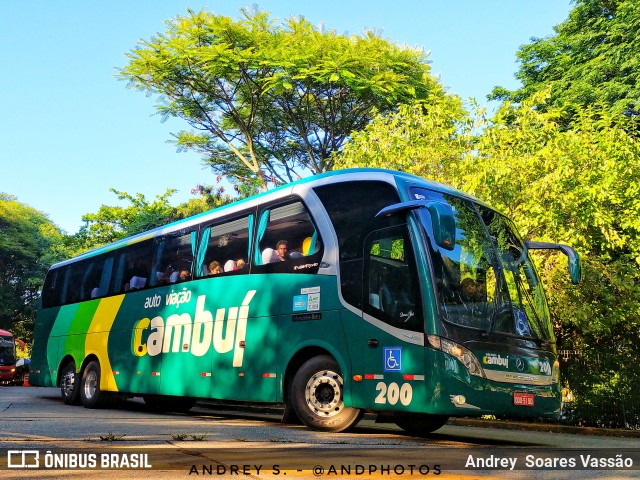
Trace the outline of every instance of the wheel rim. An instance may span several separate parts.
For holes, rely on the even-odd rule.
[[[97,387],[97,381],[98,379],[97,374],[94,370],[90,370],[87,374],[85,379],[84,386],[84,390],[85,398],[90,399],[94,397]]]
[[[305,400],[310,410],[317,415],[324,418],[334,416],[341,412],[344,408],[342,393],[343,381],[340,375],[335,372],[328,370],[323,370],[313,375],[306,384],[305,393]]]
[[[70,369],[63,375],[62,380],[62,392],[65,397],[70,397],[72,396],[75,384],[75,372]]]

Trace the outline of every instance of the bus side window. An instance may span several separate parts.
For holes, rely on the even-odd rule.
[[[63,304],[69,304],[76,303],[82,300],[81,295],[81,286],[85,271],[86,262],[80,262],[70,265],[68,268],[67,279],[67,283],[65,291],[66,294],[63,299]]]
[[[125,293],[131,290],[137,290],[150,286],[149,278],[151,270],[152,250],[152,241],[146,241],[129,246],[122,249],[116,261],[116,271],[113,284],[113,294]]]
[[[416,331],[423,331],[420,293],[415,262],[407,233],[406,224],[401,226],[380,230],[372,233],[365,242],[365,287],[363,303],[365,312],[395,327]]]
[[[63,303],[62,294],[65,277],[65,272],[68,267],[62,267],[49,271],[46,277],[42,293],[42,304],[43,308],[47,308],[59,306]]]
[[[193,257],[192,242],[196,236],[194,232],[182,230],[159,238],[155,241],[154,258],[149,277],[149,285],[154,286],[161,285],[183,281],[190,279]],[[188,275],[184,274],[188,271]]]
[[[249,255],[250,229],[253,224],[253,215],[244,215],[244,216],[227,220],[220,223],[207,225],[201,228],[196,257],[196,277],[202,278],[207,276],[244,274],[249,273],[248,263]]]
[[[301,201],[295,201],[287,204],[275,206],[262,211],[259,217],[254,260],[259,272],[300,273],[317,273],[323,249],[321,239],[309,213]]]

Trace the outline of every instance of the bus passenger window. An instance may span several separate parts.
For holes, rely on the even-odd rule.
[[[145,288],[151,285],[149,279],[151,271],[152,249],[152,241],[151,240],[129,246],[124,248],[121,252],[116,263],[116,273],[114,279],[114,284],[113,293],[123,293],[134,290]]]
[[[284,205],[279,205],[262,211],[259,217],[255,258],[255,262],[260,272],[301,273],[313,273],[317,272],[322,253],[322,243],[311,217],[302,202],[297,201]]]
[[[219,276],[248,273],[246,260],[249,254],[249,243],[250,235],[249,228],[252,223],[253,215],[244,216],[239,218],[230,219],[217,224],[208,225],[201,228],[196,258],[196,277]]]
[[[149,280],[152,286],[171,284],[190,279],[191,273],[191,267],[193,259],[192,246],[192,238],[195,234],[190,231],[184,230],[165,235],[156,240],[153,263]]]

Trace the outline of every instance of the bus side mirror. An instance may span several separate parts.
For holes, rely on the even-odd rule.
[[[456,229],[454,213],[451,205],[435,202],[430,202],[426,205],[431,217],[434,235],[434,239],[437,245],[447,250],[454,250],[455,246],[455,241]]]
[[[438,246],[447,250],[454,250],[456,229],[454,212],[452,207],[447,204],[433,201],[421,200],[414,200],[391,205],[380,210],[374,217],[389,216],[420,208],[426,208],[429,212],[432,221],[434,240]]]
[[[559,250],[568,257],[568,267],[571,280],[573,284],[579,284],[581,280],[582,274],[581,263],[579,255],[573,248],[566,245],[544,242],[532,242],[526,241],[525,246],[529,249],[546,249]]]

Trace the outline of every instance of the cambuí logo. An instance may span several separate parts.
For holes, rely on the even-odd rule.
[[[509,360],[508,356],[502,356],[499,354],[491,353],[487,353],[483,358],[483,363],[487,365],[493,365],[502,366],[508,369],[508,364]]]
[[[215,322],[211,312],[205,309],[206,295],[197,296],[195,312],[192,317],[190,313],[172,314],[165,320],[160,316],[142,318],[136,324],[133,332],[132,345],[133,353],[138,356],[156,356],[162,353],[189,353],[195,356],[204,356],[212,346],[216,352],[223,354],[234,350],[233,361],[233,367],[242,367],[244,348],[240,347],[241,342],[245,342],[249,305],[257,290],[250,290],[246,294],[240,306],[229,307],[228,312],[226,308],[216,309]],[[146,329],[150,329],[148,336],[143,342],[143,334]],[[182,303],[177,301],[176,306]]]

